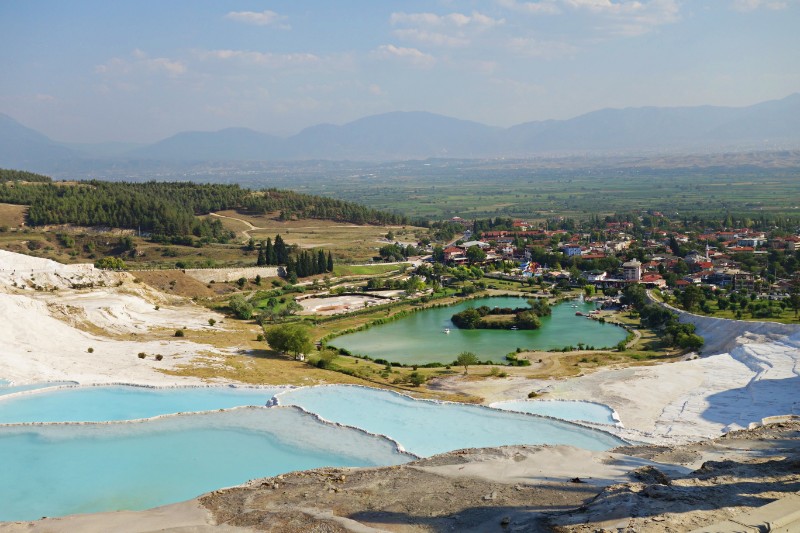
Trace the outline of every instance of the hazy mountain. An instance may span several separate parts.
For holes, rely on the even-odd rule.
[[[494,155],[497,134],[503,130],[474,122],[456,119],[426,112],[393,112],[363,118],[341,126],[321,125],[308,128],[286,140],[290,158],[313,159],[357,159],[388,160],[436,157],[473,157]]]
[[[141,159],[195,161],[200,160],[260,160],[282,158],[281,146],[285,141],[278,137],[245,128],[229,128],[213,132],[183,132],[153,144],[125,153],[126,158]]]
[[[0,167],[21,169],[33,171],[46,171],[63,162],[80,158],[80,154],[50,139],[46,136],[21,124],[7,115],[0,113]]]
[[[800,142],[800,94],[795,94],[781,100],[767,102],[743,108],[715,107],[711,106],[668,108],[653,107],[599,110],[568,120],[524,123],[504,131],[504,139],[511,150],[518,155],[548,152],[567,152],[588,150],[601,151],[621,151],[690,149],[697,150],[744,145],[750,146]]]
[[[148,145],[147,143],[113,142],[103,142],[101,143],[58,143],[63,146],[80,153],[85,156],[95,158],[110,158],[117,157]]]
[[[231,128],[213,132],[183,132],[153,144],[126,151],[121,143],[97,145],[64,145],[22,125],[5,115],[0,115],[0,166],[45,171],[55,168],[85,169],[111,161],[110,157],[118,156],[114,165],[152,165],[157,162],[332,160],[395,160],[439,157],[450,158],[523,157],[546,154],[619,153],[634,154],[647,151],[695,153],[708,150],[767,149],[800,146],[800,93],[783,99],[740,108],[704,106],[699,107],[603,109],[570,119],[531,122],[504,129],[424,112],[396,112],[370,116],[342,125],[327,124],[310,127],[291,137],[283,138],[244,128]]]

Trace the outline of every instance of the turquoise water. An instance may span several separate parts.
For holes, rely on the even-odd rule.
[[[412,454],[427,456],[460,448],[520,444],[568,444],[592,450],[604,450],[626,443],[610,434],[559,421],[471,405],[419,401],[383,390],[343,386],[327,386],[293,389],[275,387],[260,389],[214,387],[166,389],[114,386],[35,391],[15,398],[0,399],[0,428],[0,520],[29,520],[41,517],[125,509],[143,509],[188,499],[217,488],[240,484],[250,479],[323,466],[366,466],[400,464],[412,457],[397,451],[395,441]],[[98,421],[139,419],[177,412],[206,411],[201,413],[162,417],[136,422],[102,422]],[[244,407],[222,411],[218,409],[244,405],[264,405],[275,392],[282,407]],[[326,423],[290,405],[297,405],[325,419],[355,428]]]
[[[518,348],[548,350],[581,343],[599,348],[614,346],[628,334],[620,327],[577,316],[576,311],[587,313],[595,308],[594,304],[575,301],[563,303],[552,307],[552,316],[541,318],[542,327],[537,330],[462,330],[454,327],[450,319],[452,315],[468,308],[482,305],[504,307],[527,307],[526,299],[513,297],[494,297],[477,299],[444,308],[427,309],[395,321],[332,339],[329,344],[338,348],[344,348],[352,353],[408,364],[422,364],[432,362],[451,364],[461,351],[473,351],[480,360],[505,361],[504,356]],[[450,334],[442,333],[446,327],[450,329]]]
[[[2,387],[6,386],[10,384],[10,382],[6,380],[0,379],[0,387]]]
[[[267,388],[234,388],[230,387],[163,389],[123,386],[89,387],[46,391],[0,401],[0,424],[31,422],[101,421],[132,420],[173,413],[207,411],[248,405],[263,406],[278,392],[285,389],[277,387]]]
[[[536,414],[553,417],[565,420],[590,422],[602,424],[613,424],[617,422],[612,416],[614,411],[607,406],[588,402],[570,401],[519,400],[515,401],[498,402],[490,406],[497,409]]]
[[[387,391],[347,386],[322,386],[297,389],[278,395],[279,405],[297,405],[330,421],[358,427],[375,434],[387,435],[399,442],[405,450],[417,455],[428,456],[462,448],[525,444],[566,444],[592,450],[605,450],[627,443],[611,435],[565,422],[471,405],[420,401]]]
[[[8,395],[19,392],[29,391],[50,388],[71,385],[77,385],[77,382],[53,382],[30,384],[24,385],[10,386],[9,381],[4,383],[0,383],[0,396]]]
[[[360,431],[325,424],[294,408],[245,408],[232,411],[159,419],[141,423],[29,426],[8,426],[0,428],[0,520],[32,520],[42,517],[125,509],[144,509],[185,500],[218,488],[240,484],[250,479],[323,466],[370,466],[400,464],[412,458],[398,452],[390,441],[368,435]]]

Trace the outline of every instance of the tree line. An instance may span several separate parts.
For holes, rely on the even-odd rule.
[[[254,191],[236,185],[202,184],[187,182],[111,182],[94,180],[75,183],[53,182],[48,177],[17,170],[0,170],[0,202],[28,206],[27,223],[32,226],[55,224],[73,224],[83,226],[103,226],[138,230],[157,236],[193,236],[222,242],[233,237],[218,220],[197,218],[215,211],[231,210],[261,214],[279,212],[282,218],[306,218],[327,219],[358,224],[404,224],[408,222],[405,217],[372,209],[350,202],[274,189]]]

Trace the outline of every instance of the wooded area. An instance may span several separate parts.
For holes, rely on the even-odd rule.
[[[360,224],[406,224],[405,217],[379,211],[350,202],[274,189],[255,191],[244,189],[237,185],[203,184],[184,182],[149,182],[145,183],[90,181],[73,183],[53,182],[45,176],[13,170],[0,170],[0,202],[30,206],[27,215],[28,225],[35,226],[54,224],[73,224],[83,226],[101,226],[132,229],[158,236],[193,236],[211,241],[224,242],[233,237],[218,220],[201,220],[196,217],[220,210],[232,209],[245,213],[269,214],[277,212],[282,219],[301,218],[323,219]]]

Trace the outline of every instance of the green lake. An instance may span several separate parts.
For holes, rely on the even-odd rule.
[[[528,307],[526,299],[514,297],[488,297],[472,300],[448,307],[423,310],[393,322],[372,327],[368,329],[334,338],[327,344],[348,350],[352,354],[368,356],[406,364],[422,364],[434,362],[450,365],[461,351],[470,351],[476,354],[480,360],[505,361],[505,355],[519,348],[525,349],[548,350],[581,343],[598,348],[613,347],[628,335],[623,328],[576,316],[576,312],[588,313],[597,307],[593,304],[576,300],[559,304],[552,307],[552,316],[541,318],[541,328],[537,330],[462,330],[455,327],[450,320],[452,315],[468,308],[484,305],[492,307]]]

